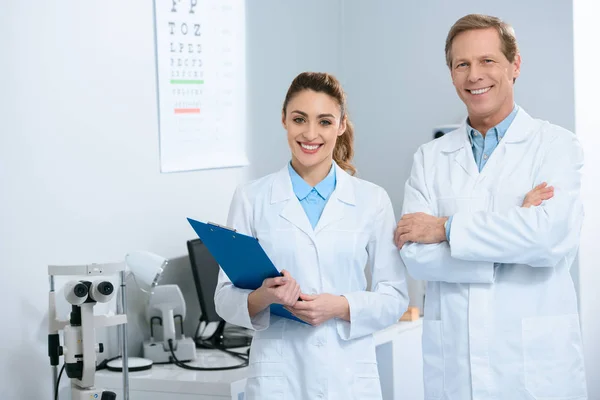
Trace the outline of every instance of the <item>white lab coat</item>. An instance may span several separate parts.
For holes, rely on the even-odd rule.
[[[393,241],[395,220],[389,196],[382,188],[349,175],[335,164],[337,184],[314,230],[293,191],[287,165],[280,171],[239,187],[233,197],[228,224],[242,233],[257,237],[268,255],[279,270],[287,269],[296,280],[304,293],[313,294],[328,293],[346,296],[350,306],[351,322],[332,320],[315,327],[270,314],[268,308],[250,319],[246,300],[250,291],[234,287],[221,269],[215,296],[216,310],[227,322],[256,330],[250,353],[250,365],[246,388],[246,400],[382,399],[372,333],[395,323],[407,308],[408,300],[404,267]],[[373,291],[368,293],[365,269],[368,262],[371,269]]]
[[[453,216],[449,242],[429,245],[411,243],[403,247],[401,254],[410,274],[416,278],[428,281],[423,330],[424,386],[426,399],[463,400],[473,399],[518,400],[544,399],[561,400],[579,400],[587,398],[582,346],[576,295],[569,271],[577,251],[583,214],[580,196],[581,170],[583,163],[582,150],[576,137],[565,129],[530,117],[522,108],[480,174],[475,163],[465,124],[455,131],[422,146],[416,153],[411,175],[406,184],[403,213],[425,212],[437,216]],[[525,194],[543,181],[555,187],[555,196],[538,207],[520,208]]]

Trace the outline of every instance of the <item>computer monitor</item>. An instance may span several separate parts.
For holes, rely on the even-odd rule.
[[[200,320],[206,322],[219,322],[223,321],[216,311],[214,301],[214,296],[218,279],[219,270],[219,266],[206,247],[200,239],[195,239],[187,241],[188,252],[191,266],[201,310],[201,315]]]
[[[225,321],[217,314],[214,301],[214,296],[218,280],[219,271],[220,267],[200,238],[187,241],[187,248],[201,311],[200,321],[206,323],[217,322],[218,326],[214,334],[208,339],[216,347],[225,348],[229,348],[246,346],[250,344],[250,336],[246,335],[234,335],[225,333]]]

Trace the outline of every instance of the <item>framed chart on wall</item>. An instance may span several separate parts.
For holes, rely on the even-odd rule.
[[[245,45],[245,0],[154,0],[154,19],[160,162],[161,173],[242,166],[248,163],[246,152]]]

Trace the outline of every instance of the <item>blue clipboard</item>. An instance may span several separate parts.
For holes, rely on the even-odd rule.
[[[187,218],[192,227],[212,255],[235,286],[244,289],[254,290],[260,287],[265,279],[281,276],[281,274],[276,268],[256,238],[236,232],[235,230],[211,223],[205,223]],[[307,324],[292,314],[279,304],[271,304],[270,313]]]

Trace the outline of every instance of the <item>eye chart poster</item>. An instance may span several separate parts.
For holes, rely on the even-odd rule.
[[[219,168],[247,165],[245,134],[246,129],[245,94],[245,0],[154,0],[154,12],[160,147],[161,173]]]

